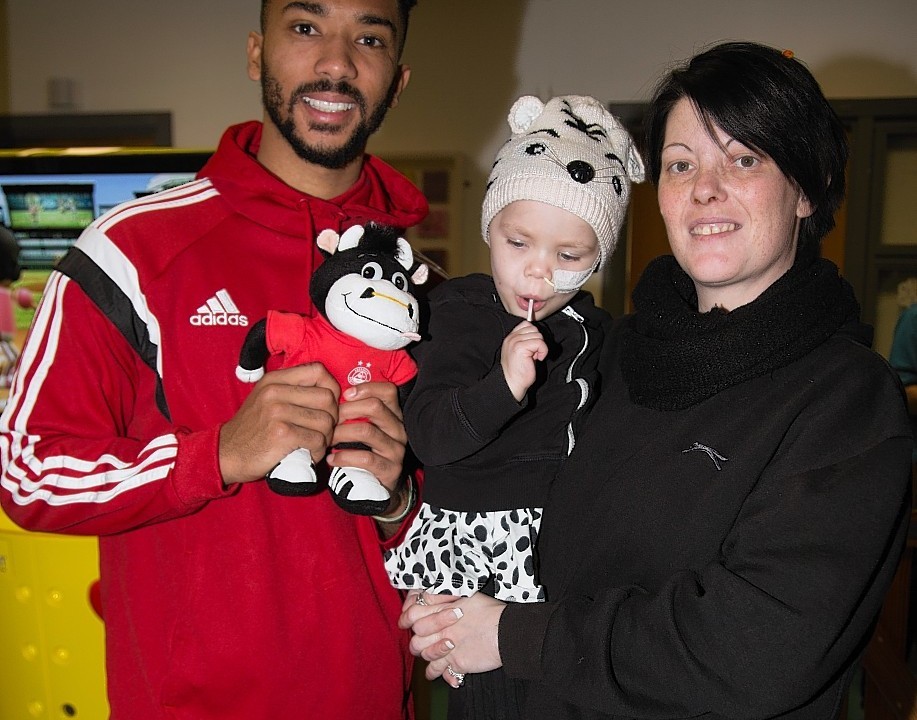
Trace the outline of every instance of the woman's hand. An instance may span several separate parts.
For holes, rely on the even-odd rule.
[[[428,661],[426,677],[431,680],[441,676],[451,687],[459,687],[462,683],[454,674],[486,672],[502,666],[498,643],[498,626],[505,604],[480,592],[468,598],[426,593],[422,594],[424,604],[417,604],[418,593],[412,591],[406,598],[399,624],[401,628],[411,629],[414,634],[410,644],[411,653]]]

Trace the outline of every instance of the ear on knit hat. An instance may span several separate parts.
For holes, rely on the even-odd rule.
[[[568,95],[556,97],[545,103],[535,96],[522,96],[513,104],[508,116],[508,123],[513,134],[499,151],[489,178],[482,208],[482,236],[489,243],[489,227],[495,215],[507,205],[518,200],[540,201],[571,212],[592,226],[600,245],[600,265],[605,263],[614,250],[628,207],[631,183],[644,180],[644,166],[633,140],[621,123],[597,100],[593,97]]]

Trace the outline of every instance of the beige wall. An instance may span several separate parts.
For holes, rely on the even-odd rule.
[[[833,97],[917,96],[917,4],[912,0],[769,0],[699,0],[693,3],[659,0],[624,3],[606,0],[418,0],[405,56],[416,72],[404,103],[378,138],[380,148],[394,150],[486,150],[503,135],[503,118],[516,93],[585,92],[611,102],[631,102],[647,98],[655,78],[672,62],[717,39],[748,38],[790,48],[811,67]],[[224,125],[259,114],[258,90],[245,76],[244,50],[248,31],[258,26],[258,0],[120,0],[41,0],[4,0],[8,17],[12,110],[19,113],[47,111],[47,80],[59,76],[75,80],[80,108],[87,111],[171,110],[174,114],[176,142],[184,146],[211,146]],[[483,127],[494,137],[481,137]]]
[[[790,48],[809,65],[831,97],[917,96],[917,3],[913,0],[769,0],[699,0],[695,2],[648,0],[626,3],[606,0],[418,0],[404,59],[415,68],[411,85],[370,146],[377,153],[461,152],[469,159],[464,222],[467,244],[465,270],[486,268],[484,246],[478,238],[477,218],[485,177],[497,148],[509,132],[504,120],[511,102],[520,94],[586,93],[609,102],[637,102],[648,98],[655,78],[670,64],[712,41],[743,38]],[[46,112],[48,79],[58,77],[73,79],[78,110],[97,112],[167,110],[173,113],[175,144],[185,147],[213,147],[225,125],[260,115],[258,89],[246,78],[244,50],[248,31],[258,26],[258,0],[120,0],[41,0],[0,0],[6,3],[9,22],[10,107],[13,112]]]

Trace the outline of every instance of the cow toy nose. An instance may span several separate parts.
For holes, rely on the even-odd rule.
[[[566,168],[572,179],[581,184],[586,184],[595,178],[595,169],[588,163],[581,160],[576,160],[569,163]]]

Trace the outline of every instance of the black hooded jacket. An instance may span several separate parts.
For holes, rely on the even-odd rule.
[[[500,362],[501,342],[521,320],[504,311],[491,277],[480,273],[446,282],[430,293],[428,336],[411,351],[419,365],[418,379],[404,407],[405,425],[412,448],[425,468],[424,501],[434,506],[456,510],[492,511],[543,506],[551,478],[576,441],[582,419],[593,405],[599,389],[598,360],[611,317],[604,311],[595,307],[591,294],[579,291],[566,308],[537,323],[549,347],[549,357],[538,364],[538,379],[520,404],[508,389]]]

